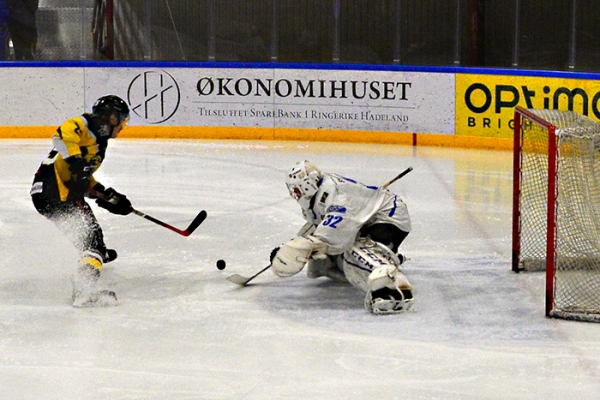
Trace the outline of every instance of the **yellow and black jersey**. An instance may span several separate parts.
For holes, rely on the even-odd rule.
[[[53,148],[44,160],[35,176],[31,194],[43,193],[47,197],[64,202],[69,198],[69,192],[68,183],[71,179],[71,172],[69,168],[69,163],[65,160],[70,157],[80,156],[92,166],[94,172],[99,168],[104,158],[110,132],[108,126],[100,122],[97,117],[87,113],[67,120],[59,127],[52,138]],[[91,176],[90,187],[96,185],[97,181]]]

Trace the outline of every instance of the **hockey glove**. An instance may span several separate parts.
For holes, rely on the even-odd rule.
[[[65,159],[65,160],[69,165],[69,169],[71,173],[71,179],[65,183],[69,190],[74,194],[78,196],[83,196],[89,188],[91,175],[92,175],[93,169],[92,165],[84,160],[81,156],[72,156]]]
[[[96,202],[98,206],[104,208],[110,212],[114,214],[122,215],[126,215],[130,214],[133,210],[131,203],[126,197],[125,195],[119,193],[112,188],[108,188],[100,192],[102,196],[97,198]]]
[[[273,271],[277,276],[284,277],[289,277],[294,275],[301,271],[312,256],[319,254],[325,255],[326,244],[318,238],[312,236],[304,237],[299,236],[281,246],[278,250],[274,252],[273,258],[271,266]]]

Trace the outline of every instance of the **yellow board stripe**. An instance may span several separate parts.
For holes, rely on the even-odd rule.
[[[281,140],[317,142],[336,142],[407,145],[418,146],[451,147],[481,149],[512,150],[513,143],[512,139],[454,135],[411,133],[347,130],[284,128],[213,127],[183,126],[130,126],[118,137],[123,138],[148,139],[205,139],[220,140],[224,139],[247,140]],[[0,126],[0,139],[11,138],[26,139],[33,138],[50,138],[55,131],[57,127],[41,126]]]

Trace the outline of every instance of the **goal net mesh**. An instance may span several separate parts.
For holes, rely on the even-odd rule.
[[[552,315],[571,319],[594,320],[600,317],[600,124],[585,116],[570,111],[548,110],[527,110],[555,127],[557,148],[556,159],[556,198],[554,203],[555,239],[549,248],[553,253],[553,295]],[[548,222],[549,128],[523,115],[521,130],[521,172],[519,202],[520,220],[520,267],[526,270],[540,270],[546,268]]]

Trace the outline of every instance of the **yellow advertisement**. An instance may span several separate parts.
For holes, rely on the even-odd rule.
[[[539,77],[523,76],[456,74],[456,136],[480,136],[498,138],[512,138],[514,108],[518,105],[526,108],[571,110],[590,117],[596,120],[600,120],[600,81],[594,80]]]

